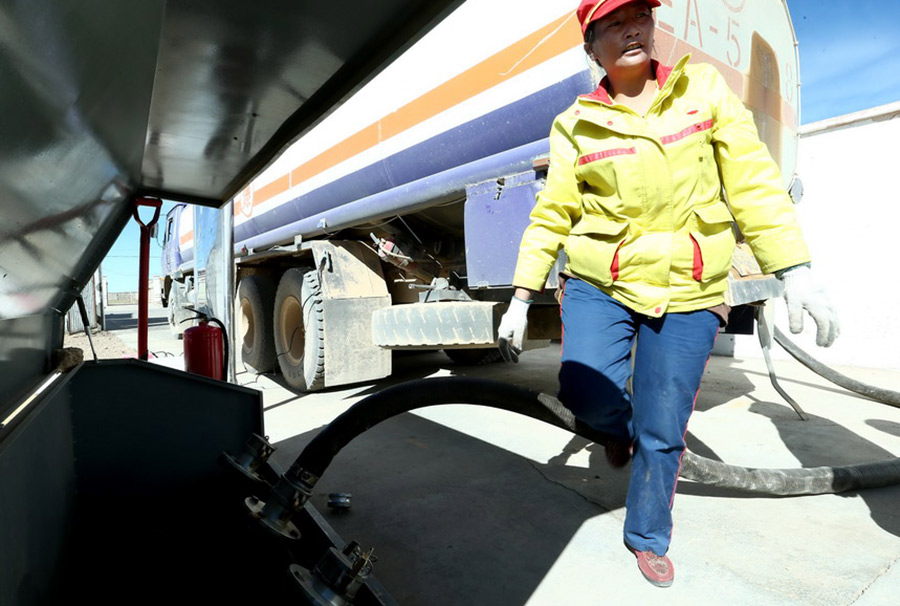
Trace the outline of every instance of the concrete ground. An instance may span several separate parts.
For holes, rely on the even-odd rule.
[[[680,481],[674,509],[676,524],[670,555],[676,566],[676,583],[668,589],[655,588],[642,579],[621,538],[628,473],[607,468],[602,450],[568,433],[516,414],[455,404],[402,415],[368,431],[342,451],[318,485],[314,503],[345,540],[356,540],[380,555],[375,574],[403,606],[635,604],[663,599],[667,604],[874,605],[894,604],[900,585],[900,486],[838,495],[779,498],[733,492]],[[795,363],[777,363],[784,387],[805,409],[811,419],[802,422],[772,389],[762,361],[715,357],[709,365],[688,436],[689,447],[697,454],[744,466],[784,468],[844,465],[900,456],[900,410],[845,393]],[[286,467],[323,425],[363,397],[391,383],[423,377],[467,374],[505,381],[555,393],[559,351],[554,347],[525,353],[517,366],[499,364],[473,369],[454,367],[439,353],[395,357],[395,376],[388,381],[302,396],[287,392],[276,377],[239,374],[239,382],[263,390],[267,432],[279,449],[274,458]],[[840,369],[863,381],[900,391],[900,372]],[[327,493],[340,491],[353,494],[353,510],[342,514],[327,509]]]
[[[151,304],[148,310],[148,349],[150,356],[159,359],[183,357],[183,342],[172,335],[168,323],[167,309],[159,305]],[[132,303],[127,305],[114,305],[107,308],[106,316],[107,330],[119,338],[129,347],[133,349],[137,349],[137,305]]]
[[[900,486],[835,495],[778,498],[719,489],[681,480],[674,505],[675,531],[669,554],[676,566],[676,580],[672,588],[657,589],[643,580],[621,537],[628,472],[608,469],[601,449],[566,432],[516,414],[465,405],[450,405],[404,414],[372,428],[342,450],[316,487],[313,503],[343,538],[376,549],[375,575],[402,606],[641,604],[662,600],[667,604],[878,606],[897,603],[900,586]],[[806,411],[810,420],[802,422],[771,386],[762,360],[714,357],[708,366],[688,435],[688,447],[699,455],[750,467],[788,468],[854,464],[900,456],[900,409],[868,401],[829,384],[795,362],[776,361],[783,386]],[[395,354],[393,377],[377,382],[300,396],[286,389],[278,375],[258,375],[239,369],[238,382],[263,392],[267,436],[278,448],[274,459],[286,467],[326,423],[364,397],[394,383],[425,377],[463,374],[506,381],[554,394],[560,349],[554,347],[524,353],[519,364],[466,368],[453,365],[442,353]],[[900,392],[900,371],[840,368],[847,376]],[[341,514],[326,507],[328,492],[351,492],[353,509]]]

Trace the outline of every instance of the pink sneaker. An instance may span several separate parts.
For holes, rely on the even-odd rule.
[[[659,556],[651,551],[637,551],[626,544],[626,547],[636,556],[639,569],[648,582],[659,587],[666,587],[671,586],[674,580],[674,567],[670,559],[666,556]]]
[[[614,440],[610,440],[604,445],[606,458],[610,466],[617,469],[625,466],[632,459],[632,447],[629,442]]]

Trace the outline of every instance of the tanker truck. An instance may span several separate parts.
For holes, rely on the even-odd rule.
[[[485,363],[499,358],[496,327],[509,301],[519,241],[546,175],[550,124],[578,95],[594,91],[598,76],[587,63],[572,0],[522,0],[514,6],[490,0],[469,0],[287,150],[233,199],[236,345],[244,365],[262,373],[278,369],[289,386],[302,392],[389,376],[392,349],[442,349],[457,363]],[[714,64],[753,115],[759,132],[782,171],[784,188],[794,190],[799,106],[798,59],[794,34],[785,0],[663,0],[656,13],[655,57],[668,66],[690,52],[692,61]],[[196,284],[194,261],[195,233],[203,229],[187,206],[177,205],[168,213],[163,245],[164,296],[173,330],[180,330],[182,313]],[[562,257],[530,312],[526,347],[537,347],[560,335],[559,314],[555,297]],[[749,280],[759,269],[739,246],[728,294],[734,307],[773,296],[775,279]],[[747,331],[746,322],[734,321],[731,330]]]

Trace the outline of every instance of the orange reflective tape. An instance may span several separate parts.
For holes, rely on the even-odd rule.
[[[695,124],[675,134],[661,137],[660,141],[663,145],[667,145],[683,139],[695,133],[711,129],[713,125],[713,120],[709,120]]]
[[[636,154],[636,148],[631,147],[629,148],[616,148],[590,154],[583,156],[578,159],[578,165],[580,166],[603,159],[610,157],[625,155],[632,155]]]

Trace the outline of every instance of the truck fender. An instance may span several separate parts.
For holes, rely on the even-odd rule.
[[[391,300],[377,254],[362,243],[354,241],[311,241],[304,244],[302,248],[311,252],[314,264],[312,269],[316,274],[316,318],[303,318],[306,323],[315,320],[321,327],[321,344],[317,347],[323,358],[323,380],[314,382],[315,386],[327,387],[383,378],[391,373],[391,352],[374,344],[372,337],[372,319],[374,311],[391,306]],[[279,346],[279,338],[285,338],[299,327],[286,326],[279,318],[286,317],[278,307],[278,301],[285,301],[288,297],[276,295],[276,334],[276,350],[280,353],[287,350],[287,341]],[[303,312],[312,311],[313,307],[305,306]],[[289,360],[278,360],[281,365]]]
[[[377,254],[361,242],[353,241],[323,241],[308,242],[302,247],[311,250],[316,270],[318,273],[324,299],[348,299],[368,297],[389,297],[388,289]]]

